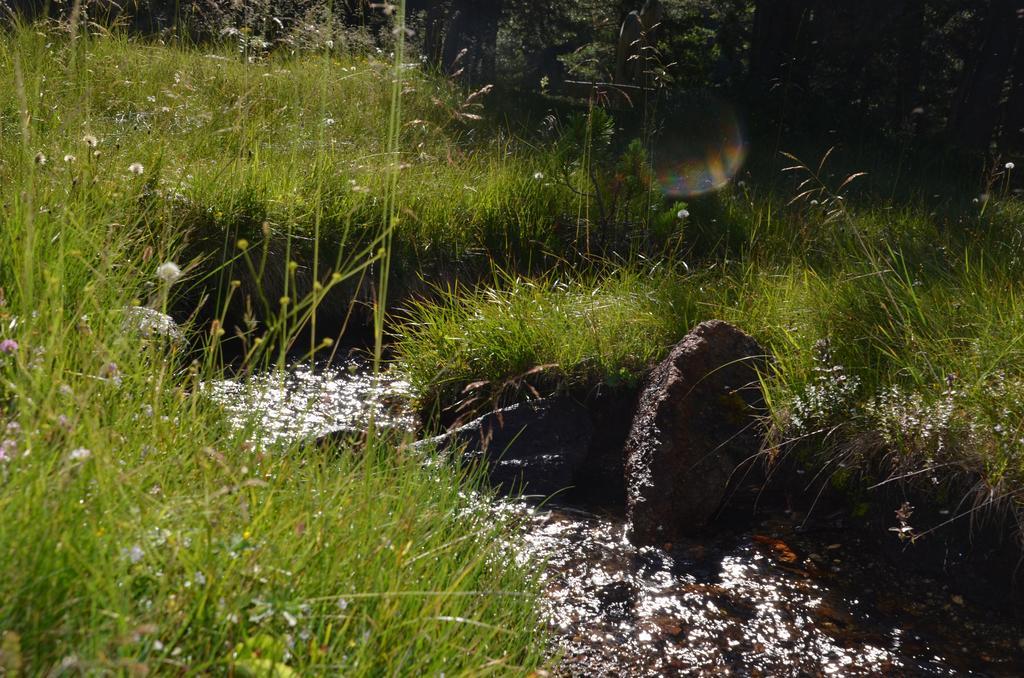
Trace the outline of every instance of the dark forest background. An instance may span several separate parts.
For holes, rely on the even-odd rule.
[[[660,87],[671,102],[708,89],[741,103],[758,128],[800,131],[802,135],[837,128],[862,130],[905,143],[934,144],[991,159],[1024,151],[1024,0],[863,0],[855,3],[826,0],[664,0],[662,20],[651,40],[644,84]],[[408,0],[406,11],[410,40],[425,61],[475,87],[490,84],[519,91],[558,90],[564,81],[612,81],[620,27],[630,11],[640,10],[644,0],[574,0]],[[135,30],[151,33],[185,32],[198,39],[237,35],[261,49],[297,48],[317,40],[351,46],[361,34],[363,47],[387,49],[398,7],[364,0],[134,0],[86,2],[76,9],[104,26],[119,20]],[[77,11],[68,0],[5,0],[21,17],[60,16]]]

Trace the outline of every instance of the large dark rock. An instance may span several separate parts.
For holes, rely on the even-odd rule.
[[[641,394],[626,446],[627,514],[633,543],[661,545],[703,527],[717,513],[737,467],[761,448],[761,429],[757,417],[764,404],[757,372],[767,366],[764,351],[754,339],[725,322],[714,320],[702,323],[675,346],[667,358],[653,370]]]
[[[490,482],[506,491],[518,491],[549,496],[575,486],[580,469],[586,459],[594,430],[587,410],[570,398],[550,398],[521,403],[494,411],[447,433],[415,444],[421,449],[433,446],[440,450],[459,450],[467,463],[487,463]]]

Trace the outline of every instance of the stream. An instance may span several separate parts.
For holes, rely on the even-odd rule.
[[[881,550],[875,537],[857,532],[825,516],[810,518],[772,507],[724,517],[712,536],[671,545],[670,550],[629,545],[622,518],[569,507],[540,507],[521,498],[496,501],[494,510],[521,518],[524,549],[521,557],[545,562],[543,614],[552,631],[552,654],[560,658],[557,674],[577,676],[748,675],[850,675],[1024,676],[1024,628],[959,594],[950,583],[913,573]],[[357,360],[336,368],[295,367],[285,374],[211,383],[210,392],[240,425],[252,425],[252,412],[260,412],[253,436],[266,443],[339,431],[363,432],[371,420],[380,425],[414,433],[417,421],[406,405],[412,393],[408,383],[391,375],[376,379]]]

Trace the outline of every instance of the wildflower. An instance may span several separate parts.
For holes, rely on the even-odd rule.
[[[337,602],[337,606],[341,611],[345,611],[349,605],[348,601],[344,598],[339,598]]]
[[[199,586],[203,586],[206,584],[207,580],[204,574],[200,571],[196,571],[194,578],[195,583]]]
[[[37,165],[42,166],[46,164],[47,160],[45,154],[41,152],[37,152],[35,156],[34,160]]]
[[[676,215],[679,220],[683,220],[687,219],[690,215],[689,211],[685,209],[680,209]]]
[[[168,260],[162,264],[157,268],[156,275],[162,281],[168,284],[172,284],[178,280],[181,275],[181,271],[177,264]]]
[[[335,124],[335,120],[333,118],[327,117],[324,122],[326,126],[331,126]]]
[[[141,547],[137,544],[122,552],[128,559],[133,564],[140,562],[145,557],[145,553]]]
[[[82,140],[87,146],[91,148],[95,148],[98,144],[98,139],[94,136],[90,134],[86,134],[82,139]]]
[[[17,451],[18,444],[16,440],[12,438],[4,438],[0,443],[0,462],[9,462]]]
[[[142,175],[144,172],[144,166],[138,162],[134,162],[129,165],[129,171],[133,174],[138,175]]]
[[[544,175],[542,172],[538,171],[534,173],[533,178],[536,180],[542,180],[544,179]]]
[[[77,159],[75,155],[71,154],[65,154],[62,160],[66,163],[74,163]]]
[[[120,376],[119,369],[116,363],[112,362],[108,362],[101,366],[99,373],[100,378],[107,379],[118,382],[120,381]]]
[[[10,355],[14,353],[18,350],[19,346],[15,340],[11,339],[5,339],[0,342],[0,352],[5,354]]]
[[[1012,170],[1015,168],[1015,164],[1012,162],[1009,162],[1005,163],[1004,168],[1007,170]]]
[[[91,452],[88,448],[80,447],[71,451],[69,455],[69,459],[76,461],[82,461],[86,460],[91,457]]]

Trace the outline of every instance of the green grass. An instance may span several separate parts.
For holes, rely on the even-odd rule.
[[[386,62],[320,53],[246,64],[228,49],[172,47],[81,33],[74,43],[41,25],[0,34],[0,75],[8,86],[0,94],[0,338],[0,433],[0,672],[117,674],[164,673],[431,675],[524,674],[542,664],[545,644],[538,618],[536,568],[511,557],[517,528],[469,492],[480,480],[448,466],[428,467],[387,440],[254,448],[204,393],[204,382],[224,376],[216,352],[217,325],[185,328],[213,335],[213,346],[198,354],[160,339],[144,339],[125,325],[124,307],[141,303],[161,310],[189,298],[205,276],[227,280],[236,240],[267,222],[298,258],[330,242],[342,253],[339,264],[314,270],[323,290],[382,256],[368,247],[338,247],[348,227],[366,244],[380,243],[385,214],[374,202],[384,197],[390,74]],[[437,208],[437,219],[488,212],[494,196],[453,205],[429,185],[434,179],[483,186],[489,161],[437,162],[460,147],[445,84],[411,73],[403,95],[409,113],[451,131],[441,136],[406,130],[401,145],[423,153],[415,195]],[[278,301],[249,338],[264,348],[251,351],[242,369],[261,369],[294,340],[299,317],[314,305],[285,288],[291,304]],[[181,262],[185,276],[172,284],[156,278],[164,261]],[[189,251],[206,257],[186,267]]]
[[[70,43],[41,29],[6,35],[0,51],[0,69],[12,83],[15,53],[20,58],[27,98],[32,108],[31,143],[25,148],[8,142],[0,152],[0,182],[16,181],[27,154],[48,159],[35,172],[39,202],[60,210],[71,193],[82,191],[117,199],[130,192],[148,205],[123,200],[109,217],[116,223],[144,222],[148,227],[170,229],[189,240],[183,256],[202,264],[197,271],[207,275],[235,253],[235,242],[272,240],[274,251],[288,252],[319,278],[326,269],[350,268],[379,247],[391,169],[398,166],[402,213],[396,222],[393,273],[401,291],[420,286],[418,276],[486,275],[489,257],[527,268],[564,248],[564,230],[550,228],[575,207],[565,188],[533,178],[545,160],[528,146],[495,137],[477,112],[486,95],[469,96],[413,67],[403,71],[400,155],[392,158],[388,150],[388,118],[393,76],[389,61],[341,54],[276,55],[248,64],[229,47],[173,47],[135,42],[119,35]],[[0,135],[13,141],[21,135],[15,87],[0,93]],[[190,280],[219,300],[225,297],[227,276],[217,286],[198,275]],[[81,140],[88,134],[99,141],[96,149],[87,148]],[[133,162],[146,168],[141,178],[128,173]]]
[[[970,202],[944,216],[913,206],[885,205],[846,207],[830,216],[823,205],[793,204],[781,195],[754,195],[751,188],[734,188],[697,204],[685,234],[691,243],[689,268],[671,256],[656,265],[640,262],[609,272],[582,275],[560,274],[534,280],[506,276],[484,291],[449,290],[439,301],[412,305],[400,345],[400,361],[410,373],[427,412],[472,396],[486,402],[568,390],[584,393],[600,384],[616,386],[633,384],[700,320],[721,317],[758,337],[774,357],[773,370],[765,376],[775,442],[804,440],[801,449],[814,470],[860,472],[865,483],[908,474],[930,486],[977,489],[982,505],[1020,505],[1024,497],[1024,334],[1019,244],[1022,204],[1010,197],[995,198],[984,210]],[[539,365],[545,378],[530,381],[536,392],[514,386]]]
[[[805,461],[827,474],[842,466],[861,472],[866,484],[899,473],[942,485],[974,481],[985,494],[1019,505],[1024,495],[1024,326],[1021,303],[1023,205],[999,189],[986,204],[962,195],[891,200],[823,187],[790,205],[798,181],[768,177],[769,191],[753,180],[691,203],[685,221],[634,174],[642,155],[568,143],[591,127],[577,119],[559,141],[519,140],[480,115],[485,94],[468,95],[414,67],[402,70],[400,153],[389,153],[394,65],[381,58],[332,52],[276,54],[248,63],[230,46],[180,46],[80,33],[75,41],[39,25],[1,35],[0,74],[15,86],[0,90],[0,334],[18,347],[0,355],[0,658],[28,672],[189,672],[393,674],[526,673],[543,664],[535,569],[508,556],[516,529],[465,493],[479,481],[451,468],[426,468],[388,440],[253,449],[203,393],[203,383],[224,375],[218,348],[232,299],[246,334],[242,372],[284,362],[287,353],[325,355],[333,345],[304,329],[311,316],[344,316],[353,299],[379,310],[390,303],[395,349],[429,410],[474,397],[482,404],[598,387],[636,388],[648,368],[701,319],[723,317],[757,336],[776,358],[766,383],[776,441],[804,440]],[[138,304],[187,314],[206,304],[186,330],[206,348],[172,347],[125,330],[123,308]],[[180,262],[185,275],[172,286],[154,275],[163,261]],[[381,266],[391,260],[391,295],[378,299]],[[610,217],[596,219],[595,182]]]

